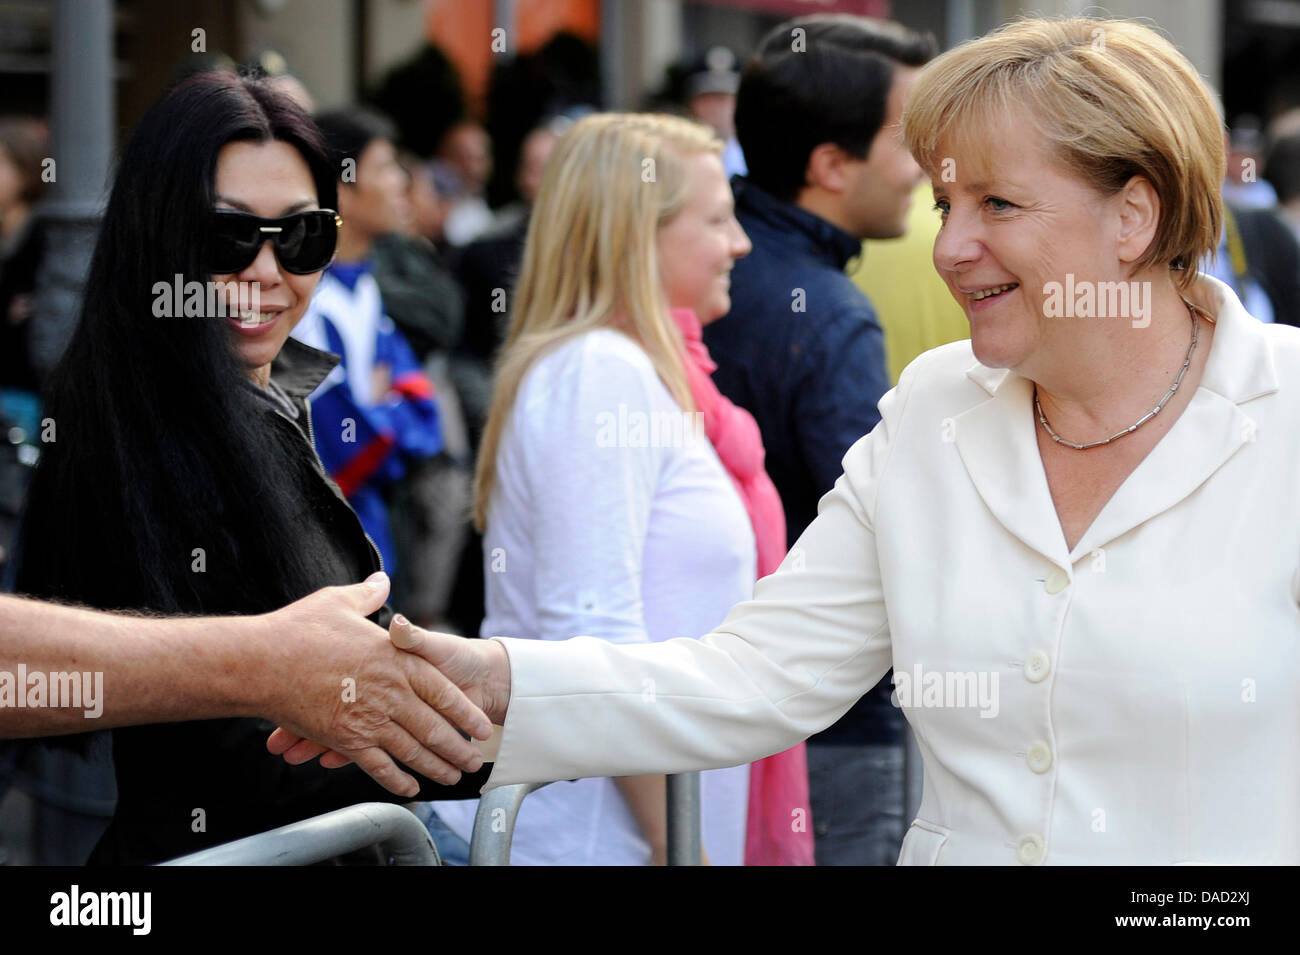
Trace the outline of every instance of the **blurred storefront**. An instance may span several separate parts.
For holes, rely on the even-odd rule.
[[[896,18],[910,27],[933,31],[944,47],[984,32],[1009,18],[1028,12],[1065,15],[1100,9],[1079,0],[541,0],[185,0],[78,0],[68,6],[73,12],[107,4],[111,12],[112,77],[120,125],[130,126],[186,60],[205,54],[243,61],[267,49],[278,51],[324,108],[354,102],[392,67],[428,41],[439,46],[460,69],[471,108],[483,109],[491,70],[497,61],[536,50],[562,30],[598,48],[607,105],[632,106],[660,80],[668,64],[724,44],[743,57],[767,28],[787,17],[819,12],[840,12]],[[1300,0],[1110,0],[1104,7],[1111,15],[1147,17],[1163,27],[1216,86],[1223,72],[1222,37],[1231,34],[1237,56],[1254,58],[1255,73],[1274,67],[1300,36]],[[0,0],[0,110],[31,113],[43,111],[49,94],[54,0]]]

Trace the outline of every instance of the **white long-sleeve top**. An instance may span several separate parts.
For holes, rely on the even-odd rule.
[[[486,609],[482,635],[563,640],[580,633],[618,644],[646,643],[714,629],[735,603],[752,595],[756,560],[752,526],[740,499],[695,415],[683,413],[659,378],[647,354],[625,334],[609,329],[582,334],[538,359],[523,380],[497,454],[495,487],[484,537]],[[555,783],[527,797],[518,818],[511,854],[512,864],[645,864],[651,851],[615,784],[605,777]],[[749,767],[741,765],[702,774],[702,841],[713,865],[743,864]],[[436,810],[453,830],[468,839],[477,801],[439,802]],[[639,681],[636,692],[652,707],[658,695],[654,679]],[[638,734],[629,734],[623,743],[635,751]]]
[[[847,452],[841,477],[784,563],[706,637],[635,648],[582,639],[543,646],[506,639],[513,685],[508,714],[488,786],[595,773],[674,772],[757,758],[781,750],[832,723],[890,668],[911,678],[904,709],[924,757],[924,799],[901,849],[900,863],[1063,864],[1300,863],[1300,330],[1255,321],[1224,284],[1202,277],[1187,297],[1218,319],[1207,366],[1189,405],[1070,550],[1053,506],[1037,445],[1031,381],[975,362],[969,341],[945,346],[920,356],[881,402],[882,422]],[[655,705],[640,700],[638,688],[647,679],[659,689]]]

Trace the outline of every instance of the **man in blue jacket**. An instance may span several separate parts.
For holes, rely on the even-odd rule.
[[[842,473],[841,457],[879,421],[877,402],[890,387],[882,331],[871,304],[843,272],[865,239],[902,236],[912,193],[923,174],[903,145],[899,124],[904,100],[918,68],[936,54],[935,40],[892,23],[845,15],[818,15],[785,22],[766,36],[743,74],[736,106],[736,129],[749,175],[733,179],[738,218],[753,244],[753,253],[734,264],[729,315],[705,327],[705,342],[718,366],[713,378],[722,392],[755,415],[765,444],[767,469],[783,500],[791,546],[815,516],[818,502]],[[903,834],[902,716],[890,702],[890,675],[836,724],[809,741],[808,756],[817,864],[894,864]]]

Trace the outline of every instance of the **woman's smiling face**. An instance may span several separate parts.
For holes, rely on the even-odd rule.
[[[299,275],[284,271],[275,255],[271,242],[264,243],[253,262],[238,273],[212,276],[214,282],[226,283],[225,294],[229,318],[225,318],[247,371],[253,379],[264,386],[269,376],[269,366],[308,307],[321,273]],[[269,219],[318,208],[316,187],[307,163],[294,147],[282,141],[261,142],[232,142],[223,147],[218,158],[215,188],[217,208],[238,210]]]
[[[661,281],[670,307],[692,309],[703,325],[721,317],[730,310],[730,275],[735,259],[748,254],[752,246],[735,217],[733,196],[719,157],[711,152],[701,152],[686,158],[689,180],[689,194],[684,206],[657,231],[657,254]]]
[[[1077,319],[1045,316],[1044,305],[1050,283],[1066,283],[1069,274],[1077,281],[1119,281],[1128,277],[1117,253],[1122,199],[1104,196],[1057,161],[1033,126],[1004,120],[989,131],[983,143],[957,143],[951,136],[939,144],[940,165],[932,179],[937,208],[944,220],[934,245],[933,264],[970,320],[973,352],[987,367],[1015,369],[1032,378],[1036,359],[1047,351],[1060,355],[1059,347],[1081,332]]]

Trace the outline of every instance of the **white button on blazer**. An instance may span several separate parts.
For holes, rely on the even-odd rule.
[[[506,639],[512,666],[512,701],[488,788],[521,781],[691,770],[746,762],[783,749],[831,724],[893,665],[899,699],[924,755],[924,796],[898,861],[917,864],[1300,863],[1300,330],[1254,321],[1224,284],[1202,277],[1187,296],[1218,319],[1204,378],[1183,415],[1113,496],[1072,551],[1067,549],[1037,450],[1030,381],[977,364],[966,341],[918,357],[881,403],[882,422],[844,456],[845,471],[786,561],[711,635],[650,646],[619,646],[583,637],[557,644]],[[646,678],[658,689],[651,700],[640,691]]]

